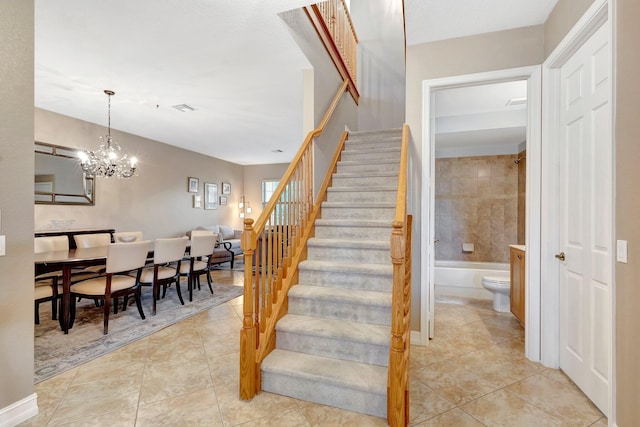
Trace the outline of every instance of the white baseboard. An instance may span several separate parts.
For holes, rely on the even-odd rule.
[[[423,334],[419,331],[412,330],[411,333],[410,337],[410,341],[411,345],[424,346],[428,343],[424,342],[423,341]]]
[[[10,405],[0,409],[0,427],[12,427],[38,414],[37,398],[37,394],[33,392],[33,394],[25,398]]]

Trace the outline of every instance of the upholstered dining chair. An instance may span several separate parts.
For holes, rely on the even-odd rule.
[[[39,307],[40,303],[51,301],[52,305],[52,320],[57,320],[57,304],[58,300],[62,294],[62,286],[58,284],[58,277],[54,276],[47,279],[33,281],[35,285],[34,296],[34,324],[40,324]]]
[[[189,297],[189,301],[192,301],[193,289],[196,283],[200,290],[200,276],[206,273],[209,289],[213,295],[212,282],[209,267],[209,259],[214,249],[216,242],[216,236],[212,233],[209,234],[192,234],[189,258],[187,262],[182,263],[180,270],[180,276],[186,276],[188,285]],[[180,286],[179,281],[177,286]]]
[[[35,290],[34,295],[35,323],[39,325],[39,305],[44,302],[51,301],[52,320],[57,320],[57,301],[62,292],[62,270],[58,270],[36,275],[34,280]],[[54,251],[69,251],[69,241],[67,236],[63,235],[61,236],[46,236],[34,238],[34,253],[38,253]],[[78,281],[94,277],[97,275],[92,272],[78,272],[74,271],[72,274],[72,283]]]
[[[150,240],[131,243],[115,243],[108,246],[106,262],[106,275],[82,281],[71,285],[71,319],[74,323],[76,306],[75,297],[83,297],[104,300],[104,335],[108,333],[109,314],[112,298],[134,296],[141,319],[146,319],[141,304],[140,278],[151,244]],[[135,277],[131,275],[132,270],[136,272]],[[123,311],[127,309],[125,304]]]
[[[78,234],[73,236],[76,244],[76,247],[81,249],[86,248],[90,248],[103,246],[107,246],[111,244],[111,237],[110,233],[97,233],[95,234]],[[92,272],[98,274],[103,274],[105,270],[104,266],[98,266],[88,266],[81,271],[88,272]]]
[[[153,267],[143,269],[140,281],[141,285],[146,286],[152,286],[153,306],[152,315],[156,315],[156,305],[160,295],[160,286],[163,286],[163,293],[166,293],[166,289],[170,284],[175,282],[178,295],[181,304],[184,305],[184,303],[178,283],[181,264],[185,252],[188,239],[185,235],[184,237],[172,238],[156,239],[154,247]]]

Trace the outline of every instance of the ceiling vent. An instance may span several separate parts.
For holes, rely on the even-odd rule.
[[[516,106],[523,105],[527,103],[527,98],[525,97],[523,98],[517,98],[511,99],[504,105],[507,106]]]
[[[186,104],[181,104],[177,105],[173,105],[172,107],[182,112],[194,111],[196,110],[192,107]]]

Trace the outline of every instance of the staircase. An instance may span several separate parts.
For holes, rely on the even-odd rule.
[[[392,267],[390,255],[390,238],[395,211],[400,153],[401,129],[385,131],[350,133],[321,211],[321,217],[315,221],[315,237],[308,240],[308,259],[299,264],[299,284],[291,288],[288,295],[288,313],[279,320],[276,326],[276,347],[261,363],[262,390],[385,418],[387,414],[387,391],[392,292]]]

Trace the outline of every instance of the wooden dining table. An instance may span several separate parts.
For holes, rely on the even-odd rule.
[[[108,246],[99,246],[101,247],[71,249],[69,250],[44,252],[34,254],[35,275],[37,275],[53,271],[62,271],[62,281],[63,291],[61,301],[61,309],[59,315],[59,321],[61,328],[67,335],[69,330],[73,326],[70,314],[70,291],[72,275],[72,269],[77,268],[99,265],[106,265]]]

